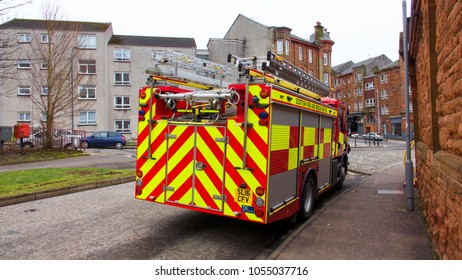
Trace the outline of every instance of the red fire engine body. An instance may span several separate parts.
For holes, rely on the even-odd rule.
[[[301,90],[294,84],[278,78],[270,72],[247,67],[242,71],[243,81],[228,85],[227,89],[193,91],[169,85],[152,84],[140,90],[136,175],[136,198],[143,200],[259,223],[270,223],[296,215],[303,220],[310,217],[316,197],[332,187],[342,187],[347,172],[349,148],[346,135],[346,108],[338,100],[320,97],[310,90]],[[158,81],[162,78],[151,76]]]

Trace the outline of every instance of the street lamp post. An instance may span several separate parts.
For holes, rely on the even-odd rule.
[[[407,20],[406,1],[404,0],[402,6],[403,4],[403,42],[404,64],[404,89],[405,101],[406,129],[406,160],[405,165],[406,187],[407,211],[411,212],[414,211],[414,206],[413,171],[413,164],[411,159],[410,138],[410,119],[409,96],[409,85],[408,52],[409,51],[408,44],[408,37]]]

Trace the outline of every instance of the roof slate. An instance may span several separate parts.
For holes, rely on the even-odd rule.
[[[165,37],[158,37],[140,36],[118,35],[113,35],[110,40],[108,44],[119,45],[146,46],[167,47],[196,48],[195,38],[187,38]]]
[[[103,32],[107,30],[111,25],[111,23],[86,22],[72,21],[54,21],[31,19],[21,19],[15,18],[1,25],[1,28],[6,28],[29,29],[46,29],[49,22],[53,22],[59,24],[59,29],[66,30],[76,30],[86,32]]]

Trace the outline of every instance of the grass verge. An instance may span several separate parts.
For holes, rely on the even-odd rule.
[[[117,178],[133,175],[133,170],[118,170],[103,168],[47,168],[45,169],[39,169],[12,171],[1,172],[2,180],[0,180],[0,197],[7,197],[24,194],[74,186]]]
[[[0,165],[9,165],[23,163],[33,162],[72,157],[81,156],[88,155],[82,151],[78,150],[72,151],[73,150],[57,149],[48,150],[40,149],[24,149],[21,151],[18,149],[6,149],[0,152]]]

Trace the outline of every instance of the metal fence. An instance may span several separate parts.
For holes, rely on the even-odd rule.
[[[80,140],[86,136],[86,132],[82,130],[74,130],[74,131],[67,129],[53,129],[51,133],[51,142],[53,148],[72,149],[81,149]],[[46,142],[46,131],[42,128],[35,128],[31,127],[29,131],[29,137],[23,138],[22,139],[16,138],[12,135],[12,139],[4,141],[3,146],[10,149],[15,148],[20,148],[22,143],[22,148],[42,148]]]

